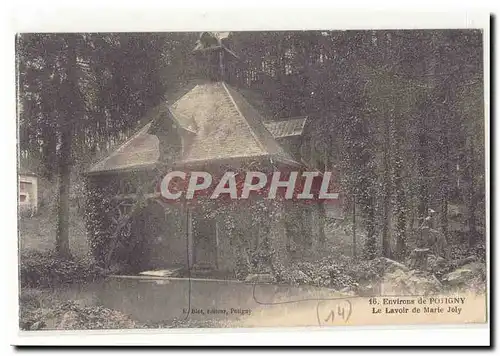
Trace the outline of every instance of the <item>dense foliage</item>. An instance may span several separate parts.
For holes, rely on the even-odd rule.
[[[22,251],[20,258],[20,282],[22,287],[53,287],[66,284],[92,281],[101,277],[100,271],[90,258],[63,258],[53,251],[43,252],[32,250]]]
[[[128,316],[118,311],[109,309],[101,306],[83,306],[71,301],[67,301],[63,302],[49,295],[44,295],[43,291],[28,289],[21,290],[20,302],[20,312],[19,325],[21,330],[38,330],[42,329],[55,330],[108,329],[119,329],[136,328],[141,326],[141,324],[133,320]]]
[[[465,207],[460,223],[468,226],[468,244],[472,247],[484,238],[485,204],[483,55],[482,32],[477,30],[418,30],[406,31],[367,31],[247,32],[232,34],[229,45],[241,58],[227,67],[226,80],[240,89],[270,119],[308,114],[311,121],[310,135],[314,137],[313,157],[321,165],[338,173],[338,179],[347,198],[346,210],[351,211],[355,202],[360,224],[365,235],[364,256],[370,258],[380,254],[402,260],[408,253],[408,239],[431,208],[439,213],[437,228],[448,238],[451,224],[448,217],[451,205]],[[68,199],[69,171],[81,172],[92,158],[103,155],[118,142],[129,135],[145,112],[159,102],[165,93],[173,93],[197,74],[190,56],[197,34],[190,33],[124,34],[34,34],[18,36],[20,150],[22,159],[42,162],[38,172],[48,176],[57,173],[62,184],[59,193],[59,225],[56,249],[63,255],[68,255],[68,246],[65,242]]]
[[[284,267],[278,272],[277,277],[278,282],[294,285],[310,285],[331,288],[337,290],[355,290],[360,283],[372,280],[373,281],[382,276],[385,271],[385,267],[378,259],[361,261],[350,258],[323,258],[313,262],[301,262],[293,263],[285,269]]]

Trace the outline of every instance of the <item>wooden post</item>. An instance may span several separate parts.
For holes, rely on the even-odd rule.
[[[356,236],[356,197],[354,194],[353,201],[353,258],[356,258],[357,256]]]
[[[216,252],[216,257],[215,262],[217,271],[219,268],[219,229],[218,222],[216,219],[215,224],[215,235],[216,245],[216,249],[215,254]]]
[[[194,263],[193,246],[192,222],[192,213],[188,206],[187,207],[187,203],[185,203],[186,221],[186,231],[187,247],[186,245],[187,251],[187,261],[188,265],[187,266],[190,271]]]
[[[224,56],[224,52],[221,46],[221,48],[219,51],[219,68],[220,74],[219,72],[220,80],[220,81],[224,81],[225,77],[225,69]]]

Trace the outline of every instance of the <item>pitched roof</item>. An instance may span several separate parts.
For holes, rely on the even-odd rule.
[[[163,119],[170,114],[180,127],[194,134],[189,145],[177,163],[182,164],[187,164],[239,158],[270,156],[274,159],[291,164],[300,165],[277,142],[264,124],[264,120],[260,115],[246,100],[243,96],[227,84],[220,82],[211,82],[203,84],[198,84],[179,99],[169,108],[165,100],[147,118],[153,120]],[[149,166],[158,163],[159,157],[159,138],[149,132],[153,121],[151,121],[109,156],[99,162],[90,169],[88,173],[94,173]]]
[[[18,167],[18,175],[27,176],[37,176],[37,174],[32,171]]]
[[[197,41],[193,52],[201,52],[217,50],[224,50],[232,56],[239,59],[239,56],[228,48],[224,43],[228,38],[230,36],[230,32],[202,32],[199,37],[198,41]]]
[[[185,95],[171,107],[175,116],[192,118],[195,122],[198,129],[189,148],[185,153],[180,162],[183,163],[243,157],[263,156],[268,155],[280,160],[296,163],[290,155],[276,142],[263,123],[263,119],[258,112],[234,89],[223,82],[198,85]]]
[[[148,133],[152,123],[150,122],[142,128],[122,145],[108,156],[93,166],[91,168],[88,172],[91,173],[120,170],[136,167],[152,165],[158,161],[159,157],[159,141],[157,137]]]
[[[308,117],[298,117],[300,118],[283,119],[276,121],[272,121],[264,122],[264,125],[273,136],[275,138],[279,138],[293,136],[297,136],[302,134]]]
[[[19,159],[17,163],[17,171],[18,175],[25,175],[36,176],[36,172],[35,174],[31,169],[28,168],[29,164],[25,164],[28,163],[24,160],[23,159]]]

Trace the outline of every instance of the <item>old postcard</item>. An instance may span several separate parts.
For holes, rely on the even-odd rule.
[[[401,28],[329,29],[270,31],[116,32],[25,32],[16,34],[18,141],[19,332],[26,335],[58,330],[96,330],[208,328],[305,327],[482,324],[488,323],[488,227],[487,104],[485,78],[485,27],[408,29]]]

